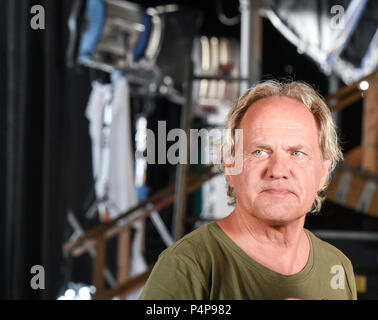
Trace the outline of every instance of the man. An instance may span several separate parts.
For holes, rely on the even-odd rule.
[[[356,290],[352,264],[346,256],[336,248],[318,238],[303,227],[307,213],[319,211],[330,174],[342,157],[335,128],[329,109],[315,91],[305,84],[296,82],[284,84],[273,81],[258,84],[241,97],[231,112],[226,127],[231,132],[229,139],[225,139],[223,150],[231,150],[223,154],[224,171],[228,185],[228,194],[235,205],[234,211],[224,219],[210,223],[190,233],[162,253],[149,278],[141,295],[140,299],[356,299]],[[235,141],[235,129],[242,129],[242,139]],[[242,161],[242,170],[234,170],[238,161]]]

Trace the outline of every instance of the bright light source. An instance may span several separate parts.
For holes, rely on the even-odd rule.
[[[73,300],[74,299],[76,294],[74,290],[72,289],[67,289],[65,292],[64,296],[69,300]]]
[[[367,90],[369,88],[369,84],[368,81],[364,80],[360,82],[358,86],[359,89],[363,91]]]
[[[79,289],[78,294],[80,300],[91,300],[91,296],[89,287],[83,287]]]

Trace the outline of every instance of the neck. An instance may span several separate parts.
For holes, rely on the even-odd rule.
[[[246,238],[254,241],[262,246],[267,246],[279,249],[286,249],[295,248],[298,244],[303,234],[304,221],[305,217],[285,223],[277,223],[266,221],[259,219],[254,216],[237,209],[235,209],[231,218],[232,218],[241,235]]]
[[[273,270],[283,274],[292,274],[301,271],[307,263],[310,249],[309,241],[303,229],[304,225],[305,216],[295,220],[285,223],[273,223],[259,219],[252,215],[244,212],[238,208],[234,208],[236,209],[226,218],[217,223],[227,235],[244,251],[252,258],[261,264]]]

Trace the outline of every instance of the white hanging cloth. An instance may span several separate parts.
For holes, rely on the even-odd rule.
[[[132,144],[132,135],[130,115],[130,107],[129,86],[126,77],[118,77],[116,81],[114,76],[112,84],[102,84],[96,81],[92,82],[92,89],[86,111],[86,116],[89,121],[89,131],[92,142],[92,151],[93,175],[95,178],[95,188],[97,200],[106,199],[107,208],[109,215],[108,219],[113,219],[137,204],[137,194],[134,182],[134,158]],[[142,221],[133,222],[133,226],[136,231],[133,238],[131,246],[131,255],[129,272],[129,276],[132,277],[146,271],[147,265],[143,256],[141,248],[142,238]],[[108,124],[108,140],[104,139],[104,122]],[[127,298],[132,299],[137,298],[140,292],[136,292]]]
[[[96,81],[92,83],[92,90],[86,111],[86,115],[90,123],[89,128],[90,135],[92,142],[92,152],[93,172],[95,179],[95,188],[97,199],[101,199],[106,194],[110,204],[109,209],[109,218],[113,219],[131,207],[137,204],[137,196],[134,181],[134,161],[131,132],[129,88],[128,83],[125,77],[122,77],[111,84],[102,84]],[[104,146],[102,127],[103,127],[104,116],[110,118],[109,135],[107,146]],[[106,104],[110,100],[111,106],[111,110],[106,110]],[[111,114],[105,115],[110,112]]]

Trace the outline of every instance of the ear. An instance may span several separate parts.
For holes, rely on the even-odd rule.
[[[330,163],[331,165],[331,160],[327,159],[324,159],[322,165],[322,175],[320,181],[319,190],[324,187],[324,186],[327,182],[328,177],[329,173]]]
[[[233,182],[233,178],[232,180],[233,175],[232,170],[233,172],[234,162],[234,158],[229,155],[225,155],[223,161],[224,168],[224,172],[227,182],[229,186],[234,187]]]

